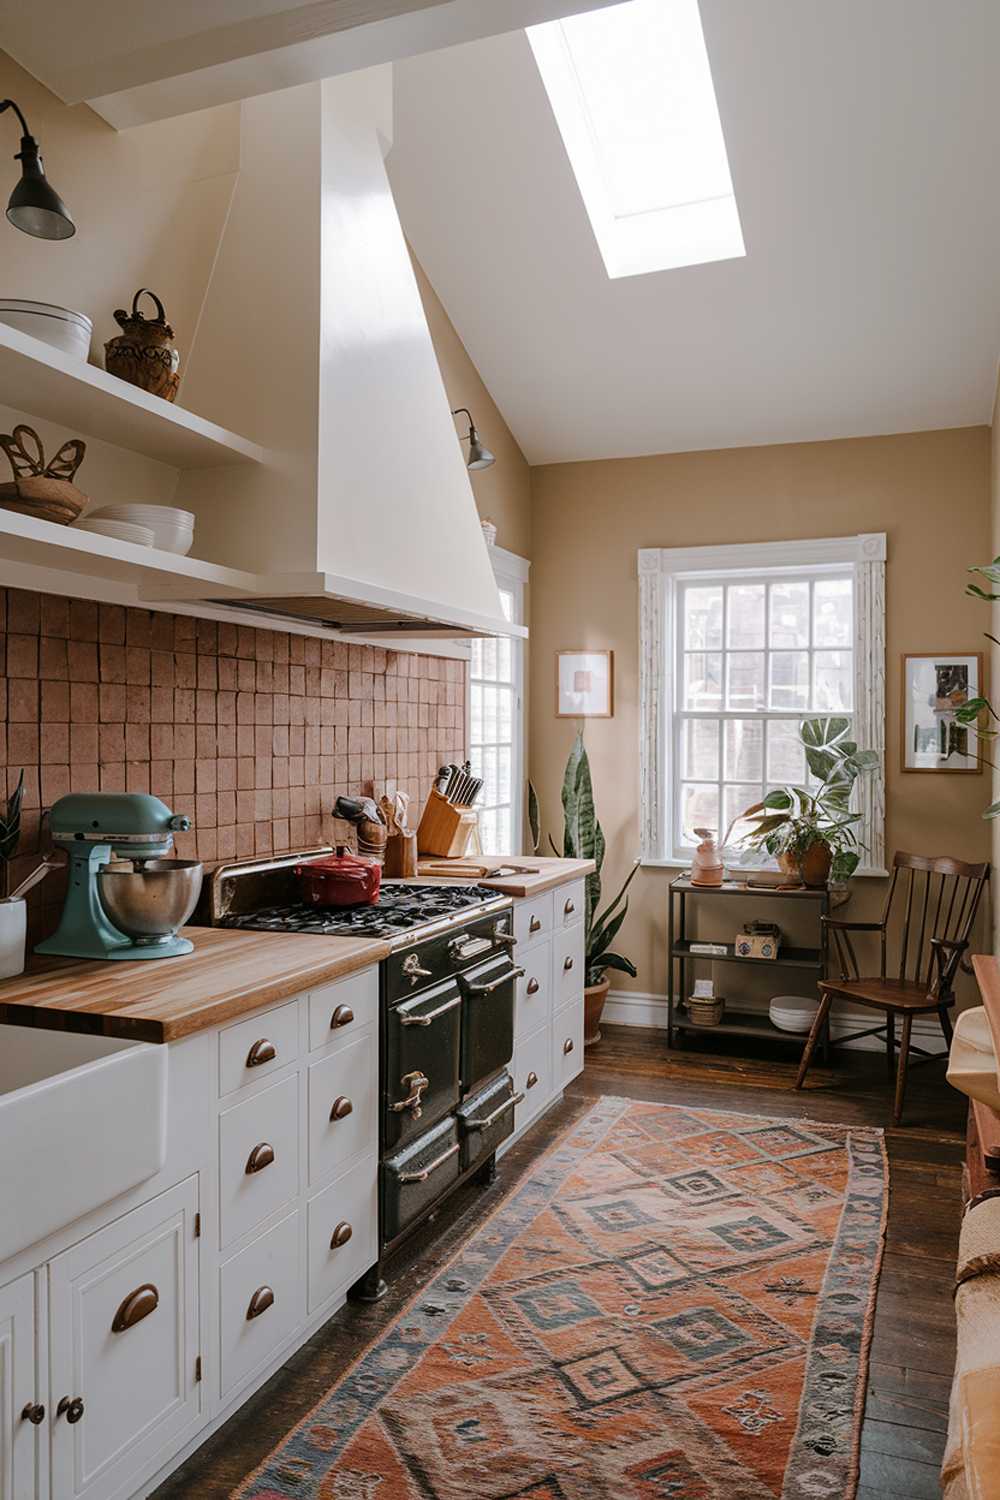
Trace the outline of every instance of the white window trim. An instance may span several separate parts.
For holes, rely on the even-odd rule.
[[[669,700],[663,689],[675,658],[671,637],[676,583],[724,572],[728,574],[792,571],[818,566],[851,564],[855,583],[855,726],[858,745],[879,753],[879,769],[859,782],[860,839],[868,850],[858,875],[885,876],[885,533],[836,538],[669,549],[645,548],[638,551],[640,663],[640,816],[641,862],[646,865],[682,868],[691,862],[675,857],[667,843],[669,809],[663,803],[669,775]]]
[[[517,729],[514,736],[512,762],[512,817],[514,841],[513,858],[523,853],[524,835],[524,799],[527,722],[525,699],[525,641],[523,637],[511,637],[514,710],[516,717]],[[497,585],[510,591],[514,597],[514,623],[524,624],[524,589],[529,579],[531,565],[529,560],[493,544],[488,549]],[[471,725],[471,672],[466,671],[466,726]]]

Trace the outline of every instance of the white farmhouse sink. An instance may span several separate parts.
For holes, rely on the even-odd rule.
[[[163,1165],[166,1152],[166,1091],[168,1050],[166,1046],[0,1024],[0,1262],[155,1174]]]

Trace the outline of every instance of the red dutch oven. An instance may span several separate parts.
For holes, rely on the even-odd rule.
[[[311,905],[324,907],[343,907],[375,903],[379,896],[381,876],[381,864],[348,853],[344,846],[338,846],[336,854],[296,866],[295,871],[300,880],[303,899]]]

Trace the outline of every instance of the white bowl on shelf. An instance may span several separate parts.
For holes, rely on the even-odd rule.
[[[153,532],[155,546],[176,555],[187,555],[193,544],[195,517],[192,513],[173,507],[163,505],[133,504],[103,506],[92,513],[94,517],[146,527]]]
[[[152,529],[141,525],[92,516],[88,516],[75,523],[74,529],[110,537],[145,547],[153,547],[155,538]]]
[[[28,334],[65,353],[86,361],[89,356],[92,332],[92,321],[85,314],[56,305],[14,298],[0,298],[0,322]]]
[[[771,1000],[769,1010],[770,1020],[778,1029],[788,1032],[807,1033],[811,1028],[819,1006],[819,998],[785,995],[775,997]]]

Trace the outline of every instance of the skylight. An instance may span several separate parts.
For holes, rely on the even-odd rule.
[[[609,276],[613,278],[744,256],[745,251],[697,0],[628,0],[624,3],[528,28],[527,34]]]

